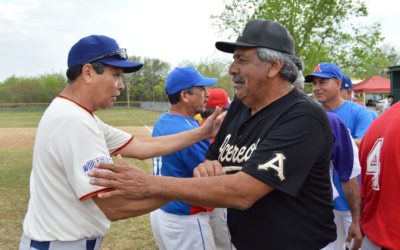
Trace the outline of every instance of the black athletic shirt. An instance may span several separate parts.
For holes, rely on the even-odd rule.
[[[228,209],[228,223],[233,243],[238,250],[247,249],[307,250],[320,249],[336,239],[336,229],[333,218],[332,193],[329,172],[331,153],[331,131],[326,114],[318,104],[305,95],[294,90],[267,106],[252,116],[249,109],[239,100],[234,100],[215,140],[207,154],[207,158],[213,160],[218,159],[229,173],[236,173],[242,166],[242,171],[275,188],[275,190],[259,200],[250,208],[245,211],[234,209]]]

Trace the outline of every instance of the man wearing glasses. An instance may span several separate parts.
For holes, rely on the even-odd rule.
[[[110,220],[125,218],[142,214],[153,210],[167,202],[161,199],[143,199],[140,205],[136,204],[133,206],[122,197],[103,200],[99,200],[96,195],[109,189],[88,184],[89,178],[87,174],[99,162],[113,162],[111,156],[119,154],[140,159],[144,159],[167,154],[188,146],[198,141],[207,139],[215,134],[213,121],[208,122],[201,128],[177,135],[140,140],[127,133],[103,123],[93,112],[97,110],[112,107],[118,97],[125,87],[122,78],[122,74],[138,71],[144,64],[128,61],[126,50],[120,48],[114,39],[105,36],[93,35],[83,38],[73,45],[68,55],[67,86],[52,102],[44,113],[38,126],[34,148],[30,187],[30,196],[28,208],[23,225],[23,234],[19,249],[99,249],[102,238],[107,232],[110,226]]]
[[[156,242],[160,250],[187,249],[215,249],[216,247],[209,216],[213,208],[194,206],[186,202],[173,201],[151,213],[151,222],[153,234]],[[175,134],[184,131],[192,130],[199,127],[199,123],[195,120],[194,116],[205,111],[208,98],[208,93],[205,87],[213,85],[217,82],[217,78],[210,78],[202,76],[194,67],[177,67],[168,74],[165,84],[165,89],[171,106],[168,112],[161,115],[154,126],[152,137]],[[169,176],[181,178],[188,178],[192,177],[194,168],[205,160],[205,155],[210,144],[209,140],[204,140],[199,142],[174,153],[160,157],[154,158],[153,163],[154,169],[153,174],[161,176]],[[228,233],[225,238],[230,242]]]

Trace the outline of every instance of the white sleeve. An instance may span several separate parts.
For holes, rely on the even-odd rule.
[[[334,184],[333,179],[333,167],[334,169],[333,164],[331,159],[330,164],[330,179],[332,190],[332,201],[336,199],[338,196],[339,198],[339,194]]]
[[[353,164],[352,173],[351,171],[350,179],[351,179],[360,175],[361,173],[361,168],[359,160],[359,155],[358,148],[353,138],[351,138],[353,151],[353,158],[354,156]]]
[[[113,127],[101,121],[99,118],[95,117],[97,121],[99,129],[100,129],[105,138],[106,144],[108,149],[110,153],[115,151],[115,150],[119,149],[124,146],[125,146],[125,144],[131,140],[132,136],[132,135],[119,129]]]
[[[68,122],[64,124],[65,128],[60,130],[63,135],[56,137],[52,143],[55,143],[54,148],[58,149],[62,152],[56,152],[55,155],[59,157],[69,182],[77,197],[81,199],[83,197],[90,196],[90,194],[95,193],[104,189],[103,187],[96,186],[89,184],[88,172],[92,170],[96,162],[106,162],[111,163],[110,150],[114,147],[122,146],[126,141],[122,140],[122,136],[113,136],[112,130],[110,128],[107,136],[103,132],[103,123],[99,123],[92,117],[87,118],[87,119],[80,117],[80,119],[72,119]],[[106,138],[114,138],[114,140],[110,143],[111,149],[106,142]],[[128,135],[123,138],[128,138],[129,141]]]

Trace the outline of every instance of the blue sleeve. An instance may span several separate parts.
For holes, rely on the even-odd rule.
[[[210,144],[210,142],[208,141],[202,141],[182,150],[183,156],[182,154],[182,159],[184,163],[184,164],[188,169],[192,173],[195,167],[196,167],[205,160],[205,156],[207,151]]]
[[[366,132],[373,120],[372,116],[370,112],[367,108],[363,107],[360,107],[359,110],[356,111],[357,119],[356,123],[357,123],[355,130],[353,133],[353,136],[355,139],[362,138]]]
[[[378,115],[375,111],[371,110],[370,111],[372,116],[372,120],[375,120],[378,116]]]
[[[350,135],[348,130],[340,119],[340,118],[333,114],[328,112],[328,116],[330,124],[333,137],[332,156],[332,162],[333,166],[337,173],[339,177],[340,181],[344,182],[349,180],[351,175],[354,162],[354,158],[352,144]]]

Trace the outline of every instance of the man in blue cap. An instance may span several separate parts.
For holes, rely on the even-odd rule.
[[[151,222],[154,238],[160,250],[189,249],[216,249],[216,244],[213,235],[209,214],[213,208],[192,205],[186,202],[177,201],[173,201],[151,213]],[[168,112],[161,115],[154,126],[152,136],[155,137],[174,134],[185,131],[192,130],[199,127],[199,123],[195,120],[194,116],[205,111],[208,98],[208,93],[206,87],[214,85],[218,80],[214,78],[203,77],[194,67],[178,67],[171,71],[167,77],[165,84],[165,89],[171,106]],[[153,174],[161,176],[170,176],[180,178],[188,178],[192,177],[194,168],[205,160],[205,155],[210,144],[210,140],[203,140],[174,153],[154,158],[153,163],[154,169]],[[224,237],[230,242],[228,232]]]
[[[372,121],[372,117],[368,109],[360,105],[348,100],[344,100],[341,96],[341,88],[343,84],[343,75],[339,67],[333,63],[323,62],[315,66],[311,74],[305,77],[306,82],[312,82],[314,95],[317,101],[321,103],[324,109],[337,115],[349,130],[351,135],[356,143],[359,144],[362,138]],[[334,200],[334,206],[335,222],[337,225],[337,240],[329,245],[326,249],[343,249],[346,241],[350,243],[351,239],[354,239],[354,247],[357,249],[361,244],[362,237],[359,224],[360,210],[360,201],[359,188],[357,176],[353,176],[345,185],[346,190],[343,190],[341,181],[338,174],[334,171],[333,176],[334,185],[339,193],[339,197]]]
[[[83,38],[73,45],[68,55],[67,86],[52,102],[43,114],[38,127],[35,141],[30,186],[30,196],[28,208],[23,225],[23,234],[19,249],[37,249],[41,250],[62,249],[99,249],[102,238],[110,228],[110,220],[130,217],[148,212],[165,203],[164,199],[151,199],[135,205],[133,209],[127,210],[130,204],[127,200],[119,197],[100,201],[95,194],[109,190],[98,186],[90,185],[87,174],[98,162],[113,162],[111,156],[119,154],[142,159],[170,153],[212,136],[212,119],[201,128],[177,135],[140,140],[127,133],[103,123],[93,112],[112,106],[125,87],[122,78],[123,74],[137,71],[142,67],[142,63],[128,61],[126,50],[119,47],[114,39],[99,35],[93,35]]]
[[[349,76],[343,73],[342,76],[343,77],[340,92],[341,97],[345,100],[352,101],[353,99],[353,84]],[[378,115],[375,109],[376,104],[372,107],[369,106],[369,103],[367,103],[366,106],[368,110],[369,110],[373,120],[375,120],[376,119]]]
[[[330,112],[337,114],[342,120],[350,131],[352,136],[358,145],[369,126],[372,121],[372,118],[368,110],[364,107],[348,100],[345,100],[341,97],[340,92],[343,80],[343,75],[339,67],[333,63],[323,62],[316,66],[312,73],[304,78],[306,82],[311,82],[313,86],[313,94],[317,101],[321,103],[324,109]]]
[[[347,100],[352,101],[353,97],[353,85],[351,80],[350,77],[343,73],[342,76],[342,83],[340,91],[341,97],[345,100]]]

